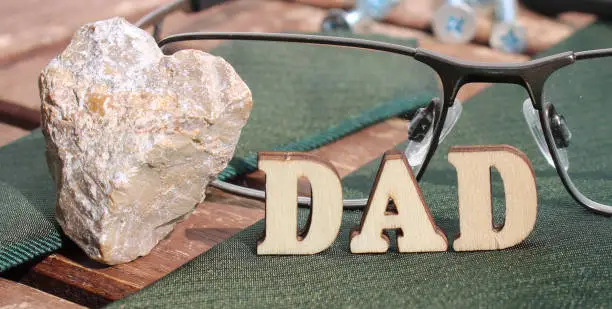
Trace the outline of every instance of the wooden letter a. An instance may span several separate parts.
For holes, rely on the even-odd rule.
[[[364,212],[360,227],[351,234],[350,247],[352,253],[383,253],[388,250],[389,240],[384,233],[384,229],[397,229],[402,231],[398,233],[397,242],[399,252],[420,252],[443,251],[447,250],[447,240],[444,234],[435,224],[425,203],[420,189],[417,184],[410,167],[404,155],[396,151],[385,154],[380,166],[375,183],[370,195],[367,207]],[[386,212],[390,199],[395,203],[395,212]]]
[[[257,254],[264,255],[294,255],[315,254],[328,248],[336,238],[340,228],[343,210],[342,188],[339,176],[332,165],[313,156],[301,153],[281,152],[260,152],[258,159],[259,168],[266,173],[266,201],[265,234],[264,238],[257,246]],[[298,194],[297,189],[299,177],[304,177],[310,181],[312,196],[312,200],[309,219],[303,233],[298,235],[297,215],[298,217],[297,200]]]

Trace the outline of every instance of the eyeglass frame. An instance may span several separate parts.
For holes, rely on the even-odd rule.
[[[559,153],[555,143],[549,120],[550,105],[545,107],[543,95],[545,82],[556,71],[577,61],[612,56],[612,48],[575,52],[569,51],[521,63],[486,63],[460,60],[425,49],[409,47],[395,44],[362,39],[328,36],[300,34],[232,32],[193,32],[171,35],[157,42],[161,49],[167,44],[185,41],[210,40],[269,41],[273,42],[300,43],[355,48],[392,53],[407,56],[428,66],[436,72],[441,81],[443,98],[441,111],[435,115],[433,135],[424,161],[416,176],[417,182],[421,179],[431,159],[436,152],[448,110],[454,103],[460,88],[467,84],[478,83],[514,84],[524,88],[529,95],[534,109],[538,111],[540,123],[547,146],[558,174],[565,188],[576,201],[588,209],[601,214],[612,215],[612,206],[593,201],[580,192],[573,183],[567,171],[562,166]],[[136,25],[143,27],[154,24],[156,37],[161,33],[161,22],[167,15],[180,8],[185,8],[185,3],[194,12],[225,1],[208,1],[208,6],[201,6],[194,9],[193,3],[198,2],[179,0],[156,10],[141,19]],[[265,199],[265,192],[216,180],[212,184],[221,189],[234,193],[260,199]],[[344,200],[344,208],[362,208],[367,203],[367,199]],[[311,201],[309,197],[300,197],[297,202],[302,205],[309,205]]]

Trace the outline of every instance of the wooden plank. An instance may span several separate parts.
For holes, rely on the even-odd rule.
[[[5,309],[47,309],[63,308],[70,309],[85,308],[83,307],[68,301],[32,288],[28,286],[5,279],[0,278],[0,308]]]
[[[167,20],[166,25],[167,33],[173,33],[205,29],[211,31],[281,31],[285,30],[315,32],[319,31],[320,23],[327,10],[313,10],[309,7],[292,3],[280,3],[276,1],[249,1],[239,0],[234,3],[229,3],[199,14],[192,14],[176,13]],[[46,48],[26,59],[1,66],[0,83],[3,98],[13,101],[34,109],[38,109],[39,105],[38,87],[36,81],[41,70],[48,62],[52,58],[60,52],[64,45],[60,45],[52,48]],[[431,5],[427,6],[428,0],[408,1],[397,10],[398,19],[395,23],[421,29],[427,29],[432,10]],[[481,55],[486,54],[496,57],[501,53],[486,48],[474,49],[474,44],[464,48],[462,44],[449,49],[446,45],[434,47],[436,40],[422,31],[413,31],[414,36],[427,37],[429,46],[422,43],[424,47],[436,50],[443,49],[447,54],[452,52],[456,56],[470,56],[464,50],[477,51],[478,55],[474,58],[479,59]],[[564,14],[564,22],[572,24],[574,28],[580,28],[593,21],[593,16],[582,14]],[[549,26],[536,28],[544,32],[550,27],[565,29],[570,26],[546,23]],[[556,40],[561,40],[569,32],[554,30]],[[538,32],[536,41],[545,41],[549,34]],[[226,22],[230,15],[233,23]],[[262,16],[271,16],[274,18],[262,18]],[[290,9],[291,14],[283,14]],[[328,0],[319,0],[318,4]],[[392,22],[397,17],[390,17]],[[312,0],[299,0],[305,2]],[[410,33],[409,29],[404,33]]]
[[[217,212],[203,217],[198,216],[198,211],[178,226],[171,236],[172,243],[182,248],[170,247],[166,241],[157,246],[151,254],[131,263],[111,267],[99,268],[87,261],[78,251],[66,252],[53,255],[36,266],[33,271],[40,275],[46,276],[73,286],[78,286],[107,300],[119,299],[143,287],[208,249],[214,242],[204,246],[195,246],[188,240],[180,238],[185,225],[206,225],[211,223],[204,218],[222,218],[226,216],[241,216],[245,214],[244,210],[227,205],[205,203],[203,207],[210,207]],[[316,150],[313,153],[332,161],[343,176],[366,164],[384,152],[407,138],[407,122],[399,119],[393,119],[362,130],[339,141]],[[239,13],[235,14],[240,21],[231,23],[237,30],[252,29],[254,20],[266,15],[274,16],[280,14],[284,9],[300,16],[300,23],[295,24],[293,18],[286,19],[287,23],[284,28],[289,30],[310,31],[319,24],[317,18],[322,18],[324,11],[310,7],[271,1],[255,7],[245,1],[224,8]],[[439,48],[443,46],[428,38],[427,34],[398,27],[381,25],[380,32],[406,37],[418,36],[422,40],[428,42],[428,47]],[[483,47],[467,45],[455,51],[456,55],[466,58],[477,57],[493,60],[497,57],[505,60],[513,56],[492,52],[483,56],[472,51]],[[242,208],[261,211],[261,203],[221,194],[217,191],[211,198],[226,201],[231,200],[232,204],[243,203]],[[262,216],[262,212],[248,217],[253,221],[245,220],[232,223],[231,233],[223,234],[218,241],[230,236],[234,232],[247,226]],[[273,23],[265,26],[265,30],[284,27]],[[261,180],[261,173],[256,173],[250,177]],[[212,23],[209,27],[221,27],[221,25]],[[192,248],[187,253],[183,247]],[[175,250],[184,252],[178,255]],[[208,237],[205,232],[201,237]],[[226,213],[221,211],[232,210]]]
[[[166,33],[177,33],[205,29],[209,31],[263,31],[274,32],[282,31],[285,27],[295,29],[307,28],[311,31],[317,31],[319,27],[313,24],[313,20],[306,15],[312,10],[299,10],[286,15],[288,8],[294,7],[293,4],[276,1],[235,0],[197,14],[187,14],[179,12],[172,15],[164,22]],[[37,53],[19,61],[13,61],[4,65],[0,65],[0,97],[17,103],[29,108],[39,110],[40,102],[37,80],[41,71],[53,57],[57,56],[65,46],[64,43],[59,45],[41,49]],[[302,5],[297,5],[306,8],[310,8]],[[206,47],[202,45],[198,47]]]
[[[575,29],[583,28],[597,20],[596,16],[590,14],[574,12],[566,12],[568,13],[563,13],[559,15],[558,19],[559,21],[569,25]]]
[[[37,54],[22,60],[6,64],[0,67],[0,92],[3,99],[14,102],[28,108],[35,110],[40,110],[40,99],[38,87],[38,80],[41,70],[47,65],[49,61],[59,53],[59,49],[45,49]]]
[[[113,266],[106,266],[87,259],[81,251],[74,247],[66,249],[51,255],[33,267],[28,276],[35,276],[37,280],[29,280],[27,277],[23,280],[37,287],[46,288],[36,284],[48,278],[69,286],[75,286],[107,301],[120,299],[142,288],[158,279],[246,227],[254,223],[263,217],[263,208],[242,207],[238,204],[232,205],[204,202],[196,207],[188,219],[178,224],[172,233],[155,247],[150,254],[132,262]],[[72,295],[59,295],[69,299]],[[82,298],[73,300],[82,303]]]
[[[277,0],[235,0],[218,6],[206,11],[196,14],[176,14],[169,17],[166,23],[165,34],[198,31],[225,31],[230,32],[234,31],[249,32],[290,32],[294,31],[305,32],[319,32],[321,22],[327,10],[307,5]]]
[[[13,141],[30,133],[30,132],[21,128],[17,127],[4,123],[0,123],[0,146],[3,146]]]
[[[62,41],[58,39],[59,43],[36,49],[36,52],[27,56],[0,65],[0,97],[16,103],[28,108],[38,110],[40,109],[40,100],[38,88],[38,80],[41,70],[47,65],[49,61],[60,53],[66,47],[68,36],[66,40]],[[177,22],[188,22],[201,14],[185,14],[180,12],[173,15],[172,21],[175,26]],[[226,20],[228,17],[222,14],[216,15],[217,11],[212,10],[202,13],[201,17],[207,17],[214,22],[220,20]],[[79,20],[79,23],[73,22],[74,26],[69,35],[72,36],[72,32],[80,25],[100,18],[89,16],[90,19]],[[123,10],[127,10],[131,3],[138,3],[138,1],[126,1]],[[147,2],[151,5],[160,2],[160,0],[148,0],[143,2],[144,6]],[[136,15],[140,15],[142,9],[139,9]],[[141,6],[137,5],[133,8],[138,8]],[[130,20],[136,20],[133,16]]]
[[[311,5],[324,8],[343,8],[348,9],[355,5],[353,0],[288,0],[286,1],[292,2]]]
[[[215,31],[259,31],[276,32],[285,31],[318,32],[321,22],[327,10],[299,4],[275,1],[237,0],[198,14],[191,14],[177,13],[169,17],[165,23],[166,33],[175,33],[200,30]],[[39,109],[40,103],[37,80],[41,70],[48,62],[60,52],[61,48],[46,49],[27,59],[6,65],[1,68],[0,83],[3,98],[13,101],[33,109]],[[420,39],[423,47],[464,59],[475,60],[517,61],[527,59],[505,54],[475,44],[459,45],[452,48],[439,43],[428,34],[422,31],[414,30],[382,24],[376,24],[373,31],[403,37],[415,37]],[[206,46],[202,43],[194,43],[189,47],[210,49],[211,45]]]
[[[543,15],[535,13],[520,6],[517,22],[527,28],[528,45],[527,54],[534,54],[549,48],[569,36],[576,30],[587,25],[593,21],[595,17],[584,14],[566,14],[564,22],[557,21]],[[406,27],[429,31],[432,18],[440,2],[433,0],[410,0],[408,1],[402,1],[390,14],[385,20],[390,23]],[[493,24],[493,17],[487,14],[481,14],[478,18],[475,42],[485,45],[488,45],[489,38]],[[331,0],[327,2],[323,0],[303,0],[300,2],[310,4],[315,6],[334,7],[340,7],[336,1]]]
[[[394,118],[366,128],[348,136],[336,142],[324,146],[310,152],[311,154],[325,158],[333,164],[341,177],[345,177],[358,168],[365,165],[378,157],[385,151],[404,141],[408,138],[408,121],[398,118]],[[367,139],[368,143],[364,143]]]
[[[169,0],[120,0],[56,1],[41,5],[39,0],[30,0],[8,1],[0,1],[0,10],[2,17],[0,21],[0,66],[4,65],[15,60],[30,56],[42,49],[59,45],[64,45],[78,27],[85,23],[115,16],[122,16],[133,19]]]
[[[197,18],[192,16],[189,24],[180,23],[186,17],[182,15],[171,16],[168,20],[167,33],[175,33],[193,31],[239,31],[256,32],[260,31],[269,32],[303,32],[308,33],[319,32],[321,23],[326,14],[327,10],[307,5],[280,1],[259,1],[238,0],[234,2],[217,8],[211,15],[218,16],[232,16],[232,22],[222,19]],[[415,38],[419,40],[420,47],[440,52],[447,55],[466,60],[490,62],[519,62],[529,60],[527,56],[509,54],[493,50],[487,47],[474,44],[468,44],[451,46],[440,43],[428,33],[416,29],[412,29],[384,23],[374,23],[370,28],[370,32],[383,34],[400,38]],[[194,48],[207,49],[211,46],[196,42],[180,45],[184,48],[189,47]]]
[[[208,189],[209,197],[206,202],[198,206],[192,215],[178,225],[168,238],[164,240],[148,255],[130,263],[113,266],[103,266],[89,260],[78,250],[74,247],[49,256],[33,268],[31,276],[35,276],[36,280],[26,280],[29,284],[33,284],[37,287],[46,288],[31,281],[41,282],[48,278],[68,286],[77,287],[101,298],[102,302],[120,299],[146,286],[225,239],[255,222],[263,217],[263,203],[226,194],[215,189]],[[395,119],[363,130],[358,133],[314,151],[312,153],[334,162],[336,166],[340,166],[344,176],[377,157],[381,153],[405,139],[407,132],[407,122]],[[231,201],[231,204],[219,204],[219,200]],[[71,299],[83,303],[84,299]],[[62,297],[72,297],[61,293]],[[364,139],[372,142],[364,143]],[[340,158],[347,158],[346,162]]]
[[[0,98],[8,100],[33,109],[39,109],[40,103],[38,92],[38,77],[42,68],[66,46],[70,38],[78,27],[85,23],[115,16],[123,16],[133,21],[152,9],[170,0],[123,0],[65,1],[55,2],[51,5],[39,5],[37,0],[26,0],[22,1],[0,1],[0,54]]]
[[[40,126],[41,118],[40,111],[26,107],[16,103],[1,99],[0,100],[0,122],[2,122],[16,126],[23,129],[32,130]]]
[[[85,292],[103,302],[121,298],[142,288],[254,222],[263,216],[263,203],[239,197],[209,187],[207,200],[187,219],[179,224],[170,236],[156,247],[151,254],[130,263],[109,267],[94,263],[87,259],[75,247],[47,257],[30,271],[29,278],[39,277],[35,280],[23,279],[32,285],[41,284],[44,277],[59,287],[53,292],[59,294],[71,287]],[[165,23],[169,32],[202,30],[237,31],[287,31],[316,32],[326,11],[322,9],[296,3],[269,1],[238,0],[196,15],[175,14]],[[346,175],[372,160],[404,140],[407,135],[407,122],[399,119],[392,119],[362,130],[331,144],[311,152],[332,161],[342,175]],[[371,31],[401,37],[418,37],[423,47],[463,59],[483,61],[527,61],[527,56],[505,54],[472,44],[448,47],[439,43],[425,32],[386,24],[375,24]],[[482,84],[468,91],[461,91],[462,99],[468,98],[487,85]],[[35,62],[29,62],[13,72],[21,72],[27,68],[34,73]],[[46,54],[39,59],[46,59]]]

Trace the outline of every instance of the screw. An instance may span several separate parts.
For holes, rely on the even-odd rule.
[[[503,51],[511,53],[521,53],[527,48],[527,36],[526,29],[516,22],[517,12],[517,5],[516,0],[498,0],[495,9],[495,17],[496,21],[491,33],[489,42],[491,47]]]
[[[383,19],[401,0],[357,0],[355,8],[349,12],[339,9],[333,9],[329,11],[327,16],[323,19],[321,27],[323,32],[343,31],[356,32],[366,26],[370,21]]]
[[[476,14],[473,8],[467,4],[464,0],[448,0],[434,14],[432,26],[434,33],[439,40],[444,43],[452,43],[456,44],[469,42],[474,38],[476,31]]]

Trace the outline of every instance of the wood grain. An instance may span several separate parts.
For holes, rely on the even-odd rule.
[[[11,124],[1,123],[0,121],[0,146],[2,146],[14,141],[21,137],[22,137],[30,133],[30,132],[18,127],[10,125]]]
[[[132,20],[167,1],[163,0],[99,0],[77,1],[57,1],[42,3],[37,0],[21,0],[19,1],[0,1],[0,10],[2,16],[0,23],[0,66],[35,54],[42,49],[65,44],[79,26],[85,23],[115,16],[122,16]]]
[[[165,34],[193,31],[249,31],[280,32],[284,31],[293,32],[318,32],[326,11],[323,9],[301,4],[277,1],[236,0],[198,14],[177,13],[170,16],[164,24]],[[30,57],[1,66],[0,83],[1,97],[33,109],[39,109],[40,103],[37,80],[43,67],[64,48],[64,44],[51,48],[43,49]],[[451,48],[438,42],[430,35],[422,31],[391,25],[378,23],[372,26],[371,32],[385,34],[401,38],[416,38],[420,40],[421,47],[441,52],[454,57],[467,60],[497,62],[507,62],[526,61],[528,57],[520,55],[512,55],[492,50],[483,46],[472,44],[454,46]],[[181,44],[180,48],[197,48],[207,50],[214,47],[214,43],[193,42],[188,44]]]
[[[39,109],[40,103],[37,80],[41,70],[49,61],[63,50],[78,27],[86,23],[116,16],[122,16],[133,21],[152,9],[171,0],[103,0],[81,1],[55,1],[41,5],[39,0],[25,0],[23,1],[0,1],[0,67],[0,98],[34,109]]]
[[[596,21],[596,16],[590,14],[575,12],[567,12],[559,15],[558,19],[559,21],[568,25],[575,29],[583,28]]]
[[[231,3],[217,7],[214,12],[214,16],[232,16],[232,24],[218,20],[202,18],[194,21],[188,25],[179,23],[175,19],[183,16],[175,16],[168,19],[167,33],[174,33],[190,31],[239,31],[256,32],[260,31],[271,32],[300,32],[311,33],[320,31],[320,25],[327,11],[323,9],[311,6],[281,1],[262,1],[237,0]],[[429,34],[423,31],[384,23],[373,23],[367,32],[382,34],[394,37],[410,39],[416,38],[420,47],[441,52],[447,55],[466,60],[489,62],[520,62],[528,60],[529,56],[509,54],[493,50],[487,47],[474,44],[469,44],[448,46],[440,43]],[[201,43],[192,42],[181,46],[194,48],[209,49],[211,45],[201,45]],[[262,16],[273,16],[275,17],[262,20]]]
[[[264,206],[262,202],[231,195],[213,188],[208,188],[206,202],[198,207],[194,213],[183,222],[179,223],[168,239],[163,241],[147,256],[126,264],[108,267],[91,262],[75,247],[69,248],[46,258],[32,269],[30,277],[36,277],[34,281],[26,279],[30,285],[32,281],[41,282],[52,278],[57,285],[64,285],[66,288],[54,288],[53,292],[63,297],[86,304],[106,302],[123,298],[162,277],[176,267],[187,262],[234,233],[250,225],[264,216]],[[333,165],[340,166],[342,175],[346,175],[372,160],[405,139],[407,132],[407,122],[399,119],[394,119],[363,130],[348,137],[311,152],[327,160],[334,160]],[[188,226],[201,232],[191,236],[207,238],[215,235],[219,238],[196,247],[184,232]],[[218,224],[219,220],[226,220],[234,218],[229,228],[209,228],[209,224]],[[91,299],[75,298],[72,286],[86,291]],[[204,207],[209,209],[205,216],[200,214],[200,209]],[[49,290],[48,286],[36,285],[42,289]],[[64,294],[64,290],[71,293]]]
[[[229,194],[209,187],[207,201],[198,207],[194,214],[177,226],[176,230],[147,256],[127,264],[106,268],[88,260],[75,248],[69,248],[51,256],[34,266],[24,280],[29,284],[41,287],[63,297],[81,300],[83,304],[100,304],[124,297],[155,281],[177,267],[189,261],[212,246],[263,217],[263,203]],[[148,10],[147,6],[156,5],[156,1],[146,0],[141,2],[109,0],[109,7],[96,9],[103,1],[97,0],[91,4],[72,0],[43,7],[36,12],[15,12],[41,6],[32,5],[34,0],[14,1],[0,2],[0,17],[17,14],[23,21],[11,17],[11,24],[3,23],[4,28],[0,35],[0,77],[0,96],[35,110],[39,109],[37,81],[40,70],[63,49],[74,29],[80,24],[115,14],[112,8],[134,17]],[[166,34],[187,31],[220,31],[317,32],[326,9],[304,4],[309,3],[327,7],[350,6],[349,0],[307,0],[283,1],[235,0],[198,14],[175,13],[164,22]],[[392,119],[362,130],[331,144],[311,152],[331,161],[341,176],[345,176],[406,139],[408,121]],[[398,14],[398,21],[390,20],[394,25],[379,23],[374,25],[370,31],[400,37],[418,37],[422,47],[463,59],[479,61],[526,61],[528,56],[504,54],[477,44],[446,46],[436,41],[427,31],[429,22],[426,17],[434,10],[423,5],[427,0],[411,0],[407,12]],[[581,28],[593,20],[588,16],[570,16],[562,18],[563,27]],[[484,88],[486,84],[464,86],[459,98],[465,100]],[[26,131],[0,125],[0,135],[6,137],[24,135]],[[43,27],[61,22],[61,27],[50,27],[48,32]],[[19,28],[28,23],[34,23],[33,27],[23,30]],[[79,291],[88,295],[89,299],[80,299]],[[412,29],[397,26],[415,24]],[[48,39],[38,40],[42,32]],[[201,47],[208,50],[214,45]]]
[[[342,186],[339,175],[332,164],[320,158],[306,153],[286,152],[259,152],[258,157],[258,166],[266,175],[265,230],[264,238],[257,243],[257,255],[306,255],[315,254],[325,250],[334,242],[340,229],[343,211],[343,199]],[[300,178],[305,178],[310,185],[313,204],[306,225],[300,230],[297,223],[298,207],[296,201],[298,197],[297,183]]]
[[[83,307],[68,301],[19,283],[0,278],[0,309],[48,309],[63,308],[70,309],[85,308]]]
[[[519,244],[530,234],[536,222],[538,199],[534,171],[526,155],[514,147],[506,145],[491,145],[487,146],[452,146],[448,155],[448,161],[457,169],[458,202],[460,230],[461,235],[454,240],[453,247],[455,251],[498,250],[507,248]],[[492,210],[491,173],[493,168],[499,172],[503,182],[505,197],[505,222],[503,226],[494,226]]]
[[[381,162],[366,208],[363,213],[360,225],[350,236],[350,249],[352,253],[384,253],[388,251],[390,241],[384,231],[388,229],[398,230],[397,237],[398,252],[404,253],[415,252],[428,252],[447,251],[448,243],[444,232],[437,227],[423,197],[421,190],[413,174],[412,169],[403,153],[394,150],[386,153]],[[388,212],[388,206],[390,199],[393,203],[393,210]]]
[[[40,126],[41,120],[41,115],[39,110],[32,109],[10,101],[0,99],[0,122],[2,122],[28,130],[32,130]]]
[[[288,31],[316,31],[320,21],[324,14],[324,10],[299,4],[274,1],[268,1],[258,6],[249,1],[237,1],[217,7],[212,11],[214,16],[232,16],[231,23],[218,17],[214,18],[206,14],[186,25],[181,24],[178,19],[183,18],[182,14],[175,15],[167,21],[167,29],[171,31],[202,30],[212,30],[223,29],[239,31],[248,31],[258,27],[264,31],[275,31],[284,29]],[[362,130],[343,139],[312,152],[330,160],[337,167],[340,174],[344,176],[381,155],[384,151],[393,147],[404,140],[407,135],[407,122],[399,119],[393,119]],[[509,55],[492,51],[487,51],[486,48],[474,45],[464,45],[458,48],[453,48],[452,52],[458,57],[472,60],[507,61],[511,59],[517,61],[527,60],[526,56]],[[418,36],[429,48],[443,52],[449,49],[436,42],[424,32],[412,30],[390,25],[381,25],[376,31],[400,37],[409,37]],[[159,273],[150,276],[145,274],[127,278],[128,282],[136,282],[121,289],[125,292],[114,292],[107,295],[100,293],[111,299],[116,299],[122,297],[128,293],[155,280],[163,274]],[[237,203],[243,199],[217,192],[209,198],[218,201]],[[104,271],[123,280],[127,277],[123,273],[128,265],[115,269],[111,268]],[[51,266],[58,263],[69,264],[65,259],[58,257],[52,257],[53,261],[49,260],[42,263]],[[256,21],[262,20],[262,16],[282,16],[273,23],[263,17],[263,26]],[[245,204],[250,204],[250,208],[261,207],[261,202],[241,202]],[[184,263],[194,256],[179,261]],[[43,272],[43,267],[34,270]],[[44,273],[52,275],[50,269]],[[71,284],[79,284],[77,279]],[[291,10],[291,14],[282,13]],[[261,172],[259,177],[254,178],[261,180]],[[189,218],[186,222],[192,222]],[[287,15],[291,17],[281,17]]]
[[[52,254],[34,267],[32,271],[35,275],[51,278],[70,286],[76,286],[106,300],[116,300],[124,297],[138,290],[155,281],[222,241],[262,218],[264,213],[263,209],[240,207],[242,206],[205,202],[197,207],[188,219],[178,224],[173,232],[156,246],[149,255],[140,258],[130,263],[112,266],[106,266],[90,260],[77,248],[73,246],[56,254]],[[65,298],[71,295],[60,295]]]
[[[299,3],[312,5],[324,8],[350,8],[355,5],[353,0],[288,0],[286,1]]]

